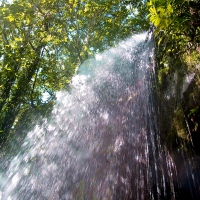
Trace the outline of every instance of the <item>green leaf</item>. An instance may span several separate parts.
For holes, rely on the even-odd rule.
[[[16,19],[11,15],[8,16],[4,18],[7,19],[8,19],[9,22],[12,22]]]

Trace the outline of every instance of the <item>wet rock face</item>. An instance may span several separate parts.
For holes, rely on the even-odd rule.
[[[177,177],[178,183],[175,187],[176,195],[177,193],[176,199],[200,199],[199,185],[200,175],[199,171],[200,163],[200,99],[199,80],[196,75],[186,83],[183,75],[177,74],[177,78],[171,80],[168,75],[165,83],[161,83],[168,89],[163,89],[161,84],[159,93],[160,107],[160,120],[161,136],[167,149],[169,150],[176,167]],[[184,87],[183,87],[185,83],[187,85],[187,89],[183,91]],[[170,76],[174,75],[175,73]]]
[[[197,84],[197,78],[194,78],[191,82],[187,89],[183,94],[183,110],[188,122],[189,127],[190,137],[189,139],[191,140],[195,151],[199,154],[200,154],[200,94],[199,87]]]

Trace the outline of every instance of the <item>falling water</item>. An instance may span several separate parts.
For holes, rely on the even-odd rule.
[[[22,144],[21,149],[11,160],[1,174],[0,199],[5,200],[73,200],[98,200],[175,199],[178,195],[176,188],[178,189],[176,168],[169,153],[162,144],[159,136],[158,115],[159,110],[153,94],[154,81],[153,48],[153,43],[146,34],[140,34],[120,43],[117,48],[113,48],[98,55],[84,64],[72,81],[70,92],[58,92],[57,97],[57,102],[49,119],[43,119],[43,123],[35,127],[32,131],[28,133]]]

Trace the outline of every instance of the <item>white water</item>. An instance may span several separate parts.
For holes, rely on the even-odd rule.
[[[166,149],[161,145],[159,135],[159,128],[157,124],[157,107],[154,101],[152,92],[154,77],[153,54],[152,42],[148,41],[144,42],[148,34],[141,34],[132,37],[126,41],[120,43],[117,48],[113,48],[98,55],[81,67],[77,75],[73,78],[70,92],[58,92],[57,101],[53,109],[51,118],[44,120],[43,124],[36,126],[34,130],[28,133],[24,140],[20,151],[13,158],[6,169],[1,174],[1,184],[0,199],[5,200],[56,199],[77,200],[81,199],[91,200],[96,199],[115,200],[138,199],[175,199],[174,180],[176,176],[176,170],[172,160]]]

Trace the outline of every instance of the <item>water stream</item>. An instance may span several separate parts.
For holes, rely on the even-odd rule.
[[[159,108],[153,95],[154,77],[153,44],[146,34],[136,35],[105,52],[86,62],[80,69],[77,75],[73,78],[69,92],[60,91],[57,95],[57,102],[49,119],[43,119],[42,125],[37,125],[32,131],[28,133],[20,149],[1,173],[0,199],[6,200],[115,200],[176,199],[180,193],[176,192],[179,187],[176,167],[171,157],[166,149],[162,144],[159,134],[158,117]]]

